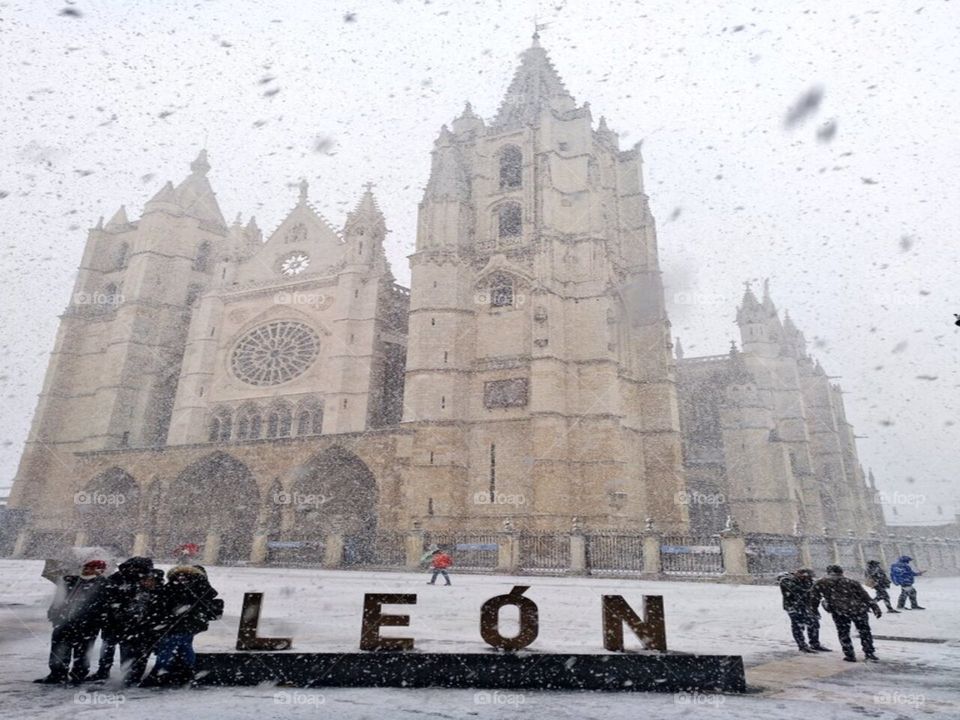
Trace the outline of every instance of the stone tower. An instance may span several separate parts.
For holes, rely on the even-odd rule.
[[[660,528],[685,528],[686,510],[675,498],[684,488],[669,322],[665,314],[654,223],[644,192],[639,144],[624,151],[602,117],[595,129],[588,104],[577,105],[534,35],[494,119],[487,124],[468,106],[435,140],[430,178],[420,205],[416,252],[410,257],[412,278],[404,421],[417,427],[407,499],[411,517],[433,527],[499,528],[507,518],[530,529],[569,529],[572,515],[589,527],[640,527],[644,516],[655,517]]]
[[[166,438],[185,343],[191,305],[202,291],[217,281],[220,259],[230,251],[231,239],[207,176],[210,166],[203,150],[190,166],[191,174],[176,187],[169,182],[146,204],[140,220],[129,220],[124,206],[103,226],[102,221],[90,230],[70,304],[63,313],[54,348],[12,492],[11,505],[32,507],[33,512],[54,512],[72,498],[63,491],[72,466],[72,453],[88,450],[161,446]]]

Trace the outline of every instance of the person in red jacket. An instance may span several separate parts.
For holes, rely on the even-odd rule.
[[[453,562],[452,558],[448,554],[438,549],[433,552],[430,568],[432,572],[432,577],[428,584],[434,585],[438,575],[442,575],[446,582],[447,587],[451,584],[447,569],[452,566]]]

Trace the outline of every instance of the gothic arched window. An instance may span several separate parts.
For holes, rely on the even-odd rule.
[[[268,416],[266,437],[270,438],[281,437],[289,437],[291,429],[292,418],[290,409],[284,406],[278,406],[271,410]]]
[[[501,189],[512,189],[521,187],[522,183],[522,171],[523,159],[521,150],[517,147],[512,145],[508,145],[501,150],[500,157],[500,185]]]
[[[214,442],[219,439],[221,428],[221,423],[219,418],[213,417],[210,422],[208,437],[208,442]]]
[[[508,203],[501,206],[498,211],[498,236],[501,238],[514,238],[521,235],[522,227],[522,213],[520,205],[516,203]]]
[[[210,256],[210,244],[206,241],[202,241],[198,247],[192,266],[193,270],[204,272],[208,271]]]

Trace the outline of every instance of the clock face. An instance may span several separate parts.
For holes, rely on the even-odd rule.
[[[281,273],[287,276],[292,276],[297,275],[306,270],[310,263],[310,257],[302,252],[294,252],[283,259],[280,265],[280,269]]]

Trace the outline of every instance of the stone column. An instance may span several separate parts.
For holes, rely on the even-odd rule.
[[[517,536],[511,532],[504,532],[499,537],[498,557],[496,571],[501,572],[515,573],[519,568],[519,542]]]
[[[642,537],[643,569],[641,574],[641,578],[648,579],[656,579],[661,573],[662,568],[661,557],[661,549],[662,539],[659,533],[653,530],[646,530]]]
[[[575,574],[586,574],[586,538],[581,532],[574,532],[569,535],[570,551],[570,571]]]
[[[135,534],[132,552],[132,556],[146,556],[149,554],[150,534],[146,532],[140,531]]]
[[[405,535],[405,568],[413,570],[419,568],[424,551],[424,534],[422,530],[416,527]]]
[[[250,563],[256,565],[262,565],[266,563],[268,556],[268,551],[269,531],[265,528],[258,528],[254,533],[252,541],[250,557]]]
[[[20,558],[24,557],[31,540],[31,529],[25,528],[18,533],[13,552],[13,558]]]
[[[748,570],[745,541],[740,530],[735,523],[728,522],[728,526],[721,532],[721,549],[724,565],[724,579],[736,582],[746,582],[750,579]]]
[[[337,568],[341,566],[343,557],[344,541],[343,535],[339,534],[327,534],[324,540],[324,548],[323,567],[328,568]]]
[[[78,530],[75,536],[74,542],[74,546],[79,547],[85,547],[89,545],[89,533],[85,530]]]
[[[207,533],[205,540],[203,549],[202,560],[204,565],[215,565],[218,559],[221,547],[221,536],[218,531],[212,530]]]
[[[805,535],[801,537],[799,545],[800,561],[802,567],[808,568],[812,568],[813,563],[812,560],[812,555],[810,549],[809,537]]]

